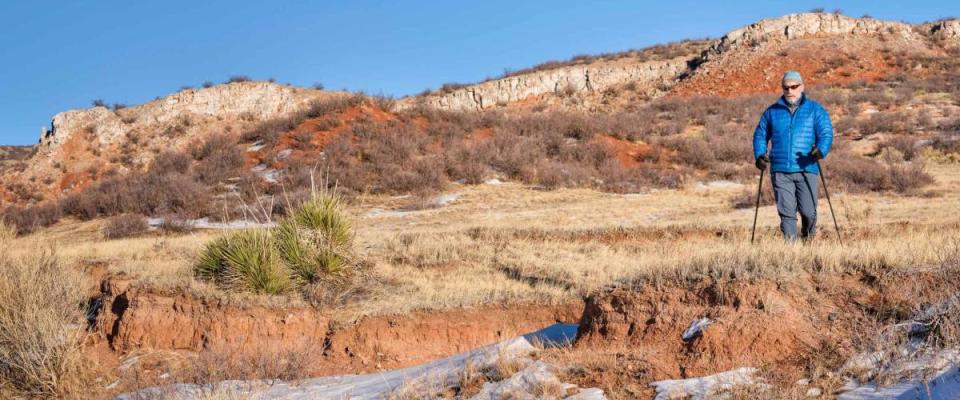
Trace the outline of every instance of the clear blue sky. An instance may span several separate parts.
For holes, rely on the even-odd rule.
[[[471,82],[500,74],[506,69],[517,69],[582,54],[618,51],[688,38],[719,37],[728,31],[761,19],[823,7],[828,11],[839,7],[846,15],[919,22],[960,14],[958,2],[914,0],[909,3],[865,1],[834,3],[799,1],[696,2],[688,1],[498,1],[278,1],[12,1],[0,3],[0,144],[33,144],[55,113],[70,109],[89,107],[92,99],[134,104],[171,93],[186,85],[198,86],[205,81],[221,82],[234,73],[306,86],[320,81],[329,89],[349,89],[396,96],[408,95],[449,82]]]

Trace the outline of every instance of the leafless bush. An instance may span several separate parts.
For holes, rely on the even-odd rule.
[[[900,153],[906,161],[914,160],[918,155],[919,148],[916,145],[916,140],[908,136],[895,136],[890,138],[889,138],[883,142],[878,146],[878,153],[886,149],[894,149]]]
[[[887,161],[882,163],[862,157],[850,154],[844,154],[831,157],[832,161],[823,164],[833,181],[839,181],[840,185],[847,191],[856,193],[869,191],[880,192],[890,191],[902,194],[913,194],[919,189],[933,182],[933,178],[925,171],[922,164],[918,162]]]
[[[102,228],[102,232],[105,238],[110,239],[116,239],[137,236],[149,231],[149,227],[145,219],[142,215],[134,214],[124,214],[110,218]]]
[[[903,112],[879,112],[873,114],[865,120],[859,123],[859,129],[862,134],[868,135],[880,132],[886,132],[901,133],[913,131],[913,120],[910,114]]]
[[[687,165],[703,169],[710,169],[715,164],[716,158],[713,149],[705,140],[697,138],[685,137],[674,137],[663,141],[664,145],[677,151],[677,160]]]
[[[247,82],[252,80],[248,77],[249,76],[244,75],[234,75],[229,77],[226,83],[232,83]]]
[[[182,374],[177,380],[201,384],[217,383],[226,380],[273,380],[294,381],[306,378],[310,372],[309,368],[320,355],[317,349],[322,349],[323,345],[304,338],[286,343],[282,347],[261,345],[243,346],[235,344],[229,345],[215,345],[201,352],[191,365]],[[236,343],[245,343],[240,340]]]
[[[757,203],[757,192],[756,185],[748,186],[731,199],[731,205],[736,209],[743,209],[754,208]],[[775,203],[774,193],[768,179],[765,179],[765,184],[761,187],[760,204],[763,206],[771,205]],[[768,174],[765,178],[769,178]]]
[[[166,150],[156,156],[152,162],[151,169],[154,173],[164,174],[169,173],[187,173],[191,165],[192,161],[191,157],[185,153],[176,151]]]
[[[165,233],[174,234],[180,234],[192,232],[194,230],[194,226],[188,221],[179,216],[174,214],[163,217],[163,219],[158,228]]]
[[[9,206],[5,208],[0,219],[9,225],[15,227],[18,234],[26,234],[31,233],[40,228],[52,225],[59,221],[62,215],[60,207],[53,202],[47,202],[38,205],[25,207],[13,206]]]
[[[239,175],[244,161],[244,152],[237,144],[233,137],[225,135],[213,135],[204,144],[195,150],[193,156],[199,162],[194,169],[194,175],[199,182],[207,184],[214,184]]]

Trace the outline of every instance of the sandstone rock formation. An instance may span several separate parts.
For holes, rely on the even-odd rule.
[[[950,20],[932,24],[918,25],[825,13],[800,13],[765,20],[731,31],[713,43],[699,55],[661,61],[613,60],[600,60],[587,64],[572,65],[497,79],[463,87],[450,91],[432,93],[421,97],[404,99],[399,105],[403,108],[421,104],[446,110],[465,111],[479,111],[538,96],[578,93],[596,93],[608,88],[628,83],[652,93],[662,94],[677,83],[697,76],[714,74],[743,63],[741,56],[728,63],[720,62],[729,54],[749,53],[756,56],[762,47],[768,47],[799,39],[842,37],[856,38],[877,37],[885,44],[899,49],[909,45],[922,51],[928,47],[924,35],[931,34],[946,40],[960,43],[960,21]],[[696,85],[690,89],[699,90],[702,86]]]
[[[51,130],[43,132],[41,139],[41,151],[49,153],[54,151],[75,133],[90,129],[100,144],[105,145],[113,143],[130,132],[161,129],[188,121],[187,125],[202,125],[207,122],[232,118],[242,118],[248,120],[265,120],[293,112],[303,107],[311,100],[324,95],[320,91],[287,86],[266,82],[238,82],[197,90],[189,89],[140,105],[113,111],[105,107],[67,111],[54,115]]]
[[[447,94],[427,96],[424,100],[426,105],[440,109],[462,111],[480,111],[503,104],[517,101],[547,93],[559,94],[566,92],[589,91],[601,91],[609,87],[626,82],[636,81],[650,85],[674,79],[687,68],[687,59],[683,57],[669,60],[634,63],[617,61],[613,62],[599,62],[589,65],[580,65],[564,67],[494,80],[459,89]],[[409,100],[400,104],[408,107],[415,103]]]

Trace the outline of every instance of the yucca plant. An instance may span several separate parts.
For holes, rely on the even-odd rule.
[[[304,282],[313,282],[323,275],[340,274],[344,272],[349,263],[352,236],[350,223],[341,212],[339,198],[329,194],[321,194],[304,203],[290,215],[279,223],[274,232],[275,244],[280,256],[293,273],[295,278]]]
[[[281,262],[274,247],[271,232],[263,229],[251,229],[238,231],[215,240],[207,245],[194,268],[195,273],[199,278],[211,280],[226,288],[269,294],[281,294],[291,288],[290,273]]]

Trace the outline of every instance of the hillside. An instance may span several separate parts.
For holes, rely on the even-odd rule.
[[[137,106],[111,110],[104,107],[63,112],[53,118],[51,130],[44,132],[34,155],[3,173],[0,196],[8,205],[4,219],[26,231],[55,222],[65,214],[84,219],[127,213],[230,219],[244,216],[249,205],[282,193],[299,199],[319,171],[348,194],[373,193],[415,194],[411,207],[427,207],[423,199],[454,182],[474,184],[491,179],[515,180],[543,187],[588,187],[617,192],[635,192],[660,187],[679,187],[704,179],[749,180],[756,174],[749,162],[749,137],[758,114],[775,98],[776,82],[783,69],[796,68],[806,75],[810,94],[826,105],[837,129],[840,159],[838,180],[845,189],[915,193],[930,181],[917,164],[885,165],[878,157],[882,148],[894,147],[908,162],[923,146],[948,156],[957,152],[956,137],[958,22],[953,20],[917,25],[815,13],[790,15],[749,25],[713,41],[689,41],[619,54],[577,58],[566,63],[550,63],[500,79],[398,100],[291,87],[265,82],[240,82],[186,90]],[[913,143],[896,135],[913,131]],[[159,191],[173,197],[146,199]]]
[[[430,398],[660,399],[723,396],[740,399],[891,398],[885,391],[943,393],[960,360],[960,215],[960,20],[913,24],[812,12],[765,20],[732,31],[718,39],[688,40],[636,50],[553,61],[474,84],[450,84],[403,100],[242,80],[184,90],[137,106],[68,110],[55,115],[36,146],[0,146],[0,398],[188,398],[329,397],[334,387],[364,374],[382,388],[365,398],[415,399]],[[801,244],[784,241],[767,179],[756,211],[758,170],[752,165],[752,136],[759,114],[780,95],[777,82],[784,69],[798,69],[806,76],[807,94],[828,109],[835,129],[835,142],[823,165],[832,200],[820,198],[817,239]],[[560,323],[568,341],[547,344],[525,334]],[[502,345],[521,336],[534,343],[519,360]],[[440,376],[421,368],[446,356],[460,363]],[[494,343],[482,363],[464,353]]]
[[[764,20],[730,32],[717,40],[685,42],[650,49],[673,57],[641,57],[627,53],[593,58],[585,57],[578,61],[563,63],[473,85],[463,85],[453,90],[445,90],[406,100],[406,104],[422,102],[439,109],[454,110],[483,110],[520,107],[535,108],[552,107],[610,111],[629,106],[628,101],[641,101],[665,95],[716,95],[731,96],[776,91],[777,81],[784,70],[793,69],[800,71],[810,83],[836,84],[862,80],[874,80],[899,72],[921,76],[938,71],[938,66],[931,65],[957,47],[960,26],[956,20],[916,25],[823,13],[805,13]]]

